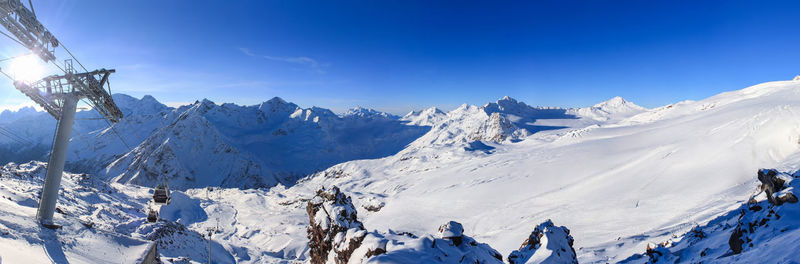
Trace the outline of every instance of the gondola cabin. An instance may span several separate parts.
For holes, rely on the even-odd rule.
[[[171,200],[170,191],[167,185],[165,184],[161,184],[154,189],[153,195],[153,199],[155,203],[160,204],[169,204],[170,200]]]
[[[159,217],[158,211],[155,210],[151,208],[148,208],[147,217],[147,222],[154,223],[158,221]]]

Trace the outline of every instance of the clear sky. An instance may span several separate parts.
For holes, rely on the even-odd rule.
[[[760,82],[790,79],[800,72],[800,1],[449,1],[160,1],[32,0],[39,19],[89,68],[117,68],[111,80],[112,90],[139,97],[148,94],[171,105],[207,98],[219,103],[256,104],[278,95],[303,107],[320,106],[339,112],[356,105],[397,113],[436,105],[448,110],[464,103],[481,105],[507,95],[533,105],[570,107],[591,105],[617,95],[649,108],[688,99],[701,99],[724,91],[740,89]],[[6,107],[28,102],[7,80],[0,82],[0,104]],[[7,38],[0,40],[0,56],[9,57],[19,52]],[[60,49],[56,54],[63,59],[67,55]]]

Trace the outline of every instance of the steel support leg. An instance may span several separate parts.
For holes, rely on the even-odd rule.
[[[71,132],[73,127],[78,99],[76,95],[67,95],[64,100],[61,117],[58,121],[57,129],[46,173],[46,178],[44,184],[38,211],[37,217],[41,224],[48,227],[54,226],[53,217],[58,196],[58,192],[65,164],[67,151]]]

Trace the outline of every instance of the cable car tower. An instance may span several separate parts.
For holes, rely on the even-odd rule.
[[[33,12],[26,7],[18,0],[0,0],[0,24],[13,36],[0,32],[28,49],[45,62],[54,64],[63,71],[64,75],[51,75],[40,80],[28,83],[14,80],[14,87],[20,91],[44,109],[57,120],[57,127],[47,167],[47,171],[37,215],[37,219],[43,226],[51,228],[59,227],[53,223],[53,217],[66,158],[70,135],[73,127],[78,102],[85,99],[94,109],[110,122],[116,123],[124,116],[112,99],[110,92],[105,90],[103,86],[108,83],[109,75],[116,71],[103,69],[93,71],[89,71],[82,67],[87,72],[77,72],[72,66],[72,60],[66,60],[63,68],[56,64],[55,48],[60,46],[59,41],[38,21]],[[71,57],[77,61],[68,50],[64,48]]]

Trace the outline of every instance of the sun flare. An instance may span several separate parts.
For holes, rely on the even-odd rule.
[[[17,58],[11,61],[9,68],[9,72],[16,81],[20,81],[30,83],[41,79],[44,72],[44,68],[39,60],[35,55],[31,54]]]

